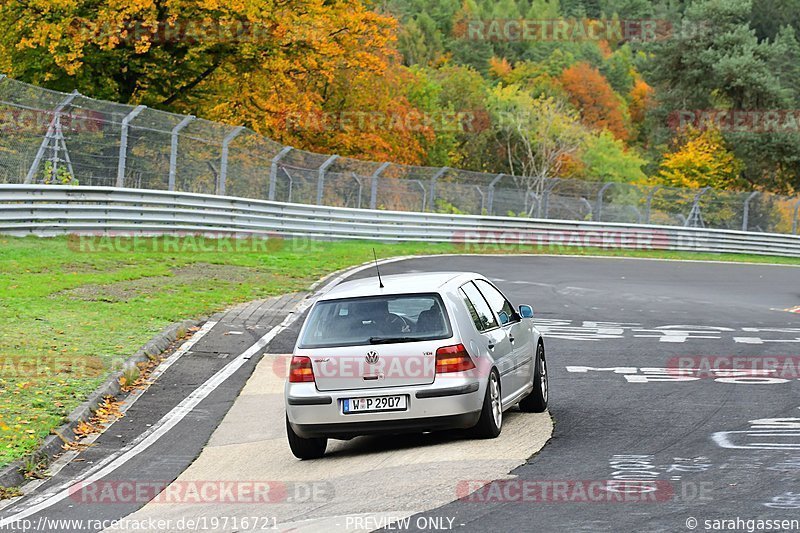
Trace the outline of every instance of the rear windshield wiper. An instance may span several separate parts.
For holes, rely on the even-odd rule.
[[[408,342],[412,341],[423,340],[415,337],[380,337],[374,336],[369,338],[370,344],[380,344],[398,342]]]

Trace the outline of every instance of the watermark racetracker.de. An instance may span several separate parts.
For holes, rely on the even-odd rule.
[[[451,241],[466,252],[482,252],[523,250],[533,248],[541,250],[548,249],[623,249],[646,250],[666,250],[678,247],[682,249],[702,248],[704,244],[703,236],[692,236],[672,235],[667,231],[656,229],[629,230],[625,229],[599,229],[589,229],[481,230],[458,230],[453,233]]]
[[[70,499],[77,504],[86,505],[128,505],[133,503],[142,504],[246,504],[307,503],[326,503],[334,500],[335,494],[333,485],[326,481],[301,482],[297,481],[263,480],[179,480],[171,482],[160,480],[122,479],[118,480],[101,480],[88,483],[80,482],[70,488]]]
[[[60,354],[25,356],[8,355],[0,357],[0,379],[15,379],[50,378],[54,376],[76,378],[96,378],[106,374],[109,363],[102,358],[94,356],[80,356]],[[111,362],[112,366],[122,366],[117,362]]]
[[[354,110],[335,112],[311,111],[307,112],[289,111],[279,114],[279,123],[286,129],[290,131],[322,132],[327,131],[356,132],[382,132],[386,131],[407,132],[417,132],[432,131],[440,133],[477,133],[490,128],[490,117],[488,112],[482,109],[453,111],[426,112],[413,109],[408,111],[396,110],[388,111]]]
[[[81,253],[97,253],[120,252],[143,253],[275,253],[280,251],[295,252],[318,252],[324,250],[324,243],[319,240],[303,236],[286,236],[278,234],[256,234],[240,232],[204,232],[200,233],[179,231],[167,234],[155,235],[145,235],[135,232],[122,232],[108,231],[104,232],[75,233],[68,236],[67,243],[70,250]]]
[[[57,118],[62,131],[71,134],[94,133],[102,131],[104,126],[112,123],[101,113],[87,109],[72,109],[58,113],[51,110],[31,109],[19,107],[2,107],[0,111],[0,133],[6,134],[19,133],[28,133],[38,135],[44,134]]]
[[[242,516],[238,515],[221,515],[173,518],[144,517],[140,519],[127,517],[117,519],[99,518],[58,518],[41,515],[37,518],[27,518],[14,521],[0,527],[0,531],[14,531],[50,533],[54,531],[124,531],[130,533],[143,532],[141,533],[160,532],[191,532],[206,531],[210,532],[227,531],[269,531],[278,529],[278,517],[259,515]]]
[[[675,130],[680,130],[690,127],[701,131],[711,129],[718,130],[725,133],[782,134],[800,134],[800,109],[733,109],[729,110],[721,109],[683,109],[672,111],[667,118],[667,125]]]
[[[196,45],[204,43],[231,44],[245,44],[256,45],[274,42],[274,28],[270,25],[243,19],[196,18],[184,17],[174,19],[149,21],[135,20],[112,21],[108,20],[100,22],[76,17],[70,23],[67,33],[95,43],[102,43],[112,40],[123,44],[160,46],[180,44],[185,45]],[[294,34],[315,41],[328,37],[322,30],[311,25],[292,28]]]
[[[550,19],[471,19],[455,26],[454,33],[457,37],[472,41],[517,42],[573,42],[596,41],[618,41],[651,42],[666,39],[674,33],[675,29],[670,21],[659,19],[600,19],[578,18],[554,18]]]
[[[656,479],[613,479],[587,480],[547,479],[543,480],[510,479],[497,481],[479,480],[465,480],[458,483],[456,489],[456,495],[459,500],[469,503],[539,503],[543,504],[584,503],[609,504],[652,503],[702,501],[710,501],[713,486],[711,482],[683,481],[679,482]]]
[[[785,379],[795,379],[800,378],[800,356],[770,355],[748,356],[740,355],[686,355],[673,357],[668,360],[666,366],[670,373],[677,376],[685,376],[697,379],[716,379],[722,377],[743,377]]]

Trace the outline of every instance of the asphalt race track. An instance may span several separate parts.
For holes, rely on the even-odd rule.
[[[486,487],[469,499],[438,508],[435,514],[452,517],[466,531],[685,531],[715,526],[705,520],[800,519],[800,368],[800,319],[786,310],[800,301],[800,269],[765,266],[574,258],[466,258],[408,261],[384,269],[388,271],[440,269],[477,270],[489,275],[517,303],[532,303],[546,335],[551,382],[550,410],[555,420],[554,436],[540,454],[512,472],[520,480],[539,482],[526,502],[509,482]],[[752,357],[792,356],[778,361],[782,379],[744,379],[713,377],[724,372],[663,372],[664,367],[681,367],[679,358],[724,369],[726,361],[750,364]],[[619,490],[632,492],[628,503],[582,495],[588,480],[651,480],[638,486],[644,491],[656,487],[655,494],[636,496],[636,483],[620,481]],[[567,481],[566,490],[554,496],[555,481]],[[748,530],[746,522],[726,530]],[[723,381],[759,381],[763,383],[732,383]]]
[[[267,519],[248,528],[217,522],[219,531],[278,529],[317,530],[411,529],[477,531],[686,531],[758,529],[757,520],[799,520],[800,511],[800,315],[786,311],[800,304],[800,269],[793,267],[597,258],[460,256],[412,259],[381,266],[382,273],[445,270],[477,271],[494,280],[515,304],[530,303],[545,337],[551,389],[550,412],[554,420],[553,438],[537,453],[550,430],[548,416],[511,413],[498,441],[473,441],[457,435],[433,435],[396,438],[362,438],[331,444],[326,459],[299,463],[290,456],[282,428],[281,374],[299,323],[273,338],[258,365],[243,366],[230,385],[196,405],[199,435],[176,438],[169,435],[139,456],[153,465],[174,465],[168,457],[183,457],[179,471],[159,479],[198,480],[274,480],[290,487],[320,487],[322,497],[260,505],[142,503],[95,508],[92,513],[114,518],[241,517],[259,515]],[[212,329],[202,341],[215,350],[237,355],[245,346],[225,347],[243,339]],[[87,510],[68,500],[29,517],[81,517]],[[211,438],[200,454],[197,441]],[[3,519],[14,515],[14,506],[3,511]],[[767,530],[792,530],[773,523]],[[373,275],[369,269],[353,277]]]

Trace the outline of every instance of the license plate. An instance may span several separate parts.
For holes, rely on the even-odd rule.
[[[408,399],[407,395],[397,395],[393,396],[370,397],[346,399],[342,400],[342,409],[344,414],[366,412],[395,411],[405,411],[408,407]]]

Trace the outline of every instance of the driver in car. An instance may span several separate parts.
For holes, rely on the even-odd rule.
[[[405,321],[397,315],[390,313],[388,307],[388,302],[384,300],[361,302],[355,310],[356,327],[366,333],[368,337],[373,336],[391,335],[408,331],[409,329]]]

